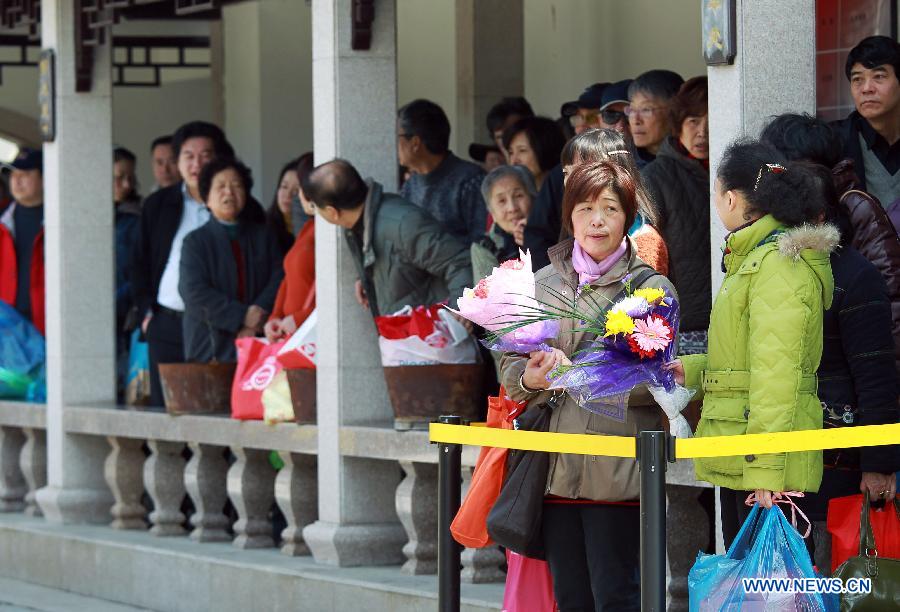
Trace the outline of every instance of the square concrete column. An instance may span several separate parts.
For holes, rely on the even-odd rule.
[[[70,0],[45,0],[41,3],[43,48],[55,50],[56,140],[44,145],[47,372],[48,377],[47,436],[48,485],[37,492],[37,501],[48,521],[109,523],[113,498],[104,479],[104,460],[110,449],[104,437],[69,435],[64,430],[64,413],[79,404],[113,403],[115,396],[114,310],[111,93],[110,46],[94,47],[93,89],[86,93],[76,93],[74,25],[79,19]]]
[[[345,566],[401,563],[406,536],[395,511],[394,496],[402,474],[397,462],[342,457],[340,445],[340,427],[350,425],[391,426],[393,416],[383,377],[375,327],[369,312],[360,307],[353,297],[353,286],[357,276],[342,235],[335,227],[320,221],[316,228],[317,305],[319,333],[317,371],[319,520],[305,528],[302,534],[317,562]],[[389,191],[396,189],[396,60],[395,1],[385,0],[374,3],[375,13],[370,51],[351,51],[351,0],[314,0],[312,5],[314,141],[316,164],[341,156],[353,163],[364,177],[373,177]]]
[[[772,116],[787,112],[816,114],[816,43],[815,0],[798,0],[787,5],[781,0],[737,0],[736,19],[737,54],[733,65],[708,67],[711,191],[714,187],[716,169],[726,145],[743,136],[755,138]],[[721,271],[721,249],[726,233],[718,218],[711,200],[711,266],[713,277],[713,292],[717,292],[724,275]]]

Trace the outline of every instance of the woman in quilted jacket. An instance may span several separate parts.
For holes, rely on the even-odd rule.
[[[838,230],[820,222],[825,203],[816,177],[804,163],[785,162],[777,150],[757,142],[740,141],[729,146],[718,169],[714,195],[716,211],[728,232],[722,261],[725,278],[711,311],[708,354],[683,356],[671,365],[678,379],[700,391],[704,403],[696,436],[705,437],[822,429],[823,414],[817,397],[817,373],[823,350],[823,311],[832,305],[833,283],[829,255],[839,242]],[[817,491],[822,477],[823,460],[821,451],[798,452],[694,459],[697,478],[721,487],[723,535],[729,546],[749,510],[743,502],[753,492],[759,504],[768,507],[786,491]]]

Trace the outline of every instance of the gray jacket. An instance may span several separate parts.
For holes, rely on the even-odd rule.
[[[574,499],[616,502],[637,500],[639,496],[639,471],[636,459],[552,453],[545,494]],[[592,413],[581,407],[567,394],[551,416],[550,432],[624,436],[634,436],[642,430],[660,430],[662,413],[645,386],[641,386],[630,393],[624,422],[605,416]],[[572,265],[571,256],[574,239],[568,239],[547,251],[552,263],[535,274],[536,298],[540,301],[561,307],[566,306],[557,296],[571,300],[579,278]],[[628,251],[612,269],[591,285],[599,295],[612,301],[623,288],[622,280],[626,274],[635,275],[649,267],[636,256],[636,245],[630,237]],[[510,398],[516,401],[528,401],[530,405],[547,401],[553,392],[528,393],[519,384],[527,359],[520,355],[505,353],[501,361],[500,381]],[[548,343],[571,357],[579,350],[584,350],[594,337],[578,331],[574,320],[563,320],[557,340]],[[643,287],[663,288],[677,298],[673,287],[665,276],[655,275],[643,283]],[[595,304],[603,303],[603,310],[610,308],[604,300],[595,298]]]
[[[426,211],[395,194],[384,193],[381,184],[370,180],[363,218],[360,237],[355,229],[345,230],[345,237],[364,287],[374,316],[392,314],[407,305],[413,306],[434,304],[449,299],[454,306],[464,289],[472,284],[471,260],[467,247],[449,235]]]

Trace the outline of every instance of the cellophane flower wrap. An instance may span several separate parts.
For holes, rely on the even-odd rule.
[[[520,259],[507,261],[494,268],[490,276],[480,280],[474,288],[466,289],[462,297],[458,299],[456,312],[489,332],[483,343],[491,350],[518,353],[528,353],[538,350],[550,350],[546,342],[556,337],[559,331],[559,321],[552,319],[537,319],[534,315],[542,310],[535,296],[535,282],[530,253],[520,251]]]
[[[678,301],[661,288],[632,289],[626,277],[626,295],[597,317],[581,315],[582,329],[596,334],[595,339],[573,356],[572,363],[561,367],[551,374],[551,389],[563,389],[584,409],[619,420],[624,420],[629,393],[637,386],[646,385],[669,418],[672,433],[678,437],[690,437],[690,426],[681,414],[694,392],[676,384],[673,373],[663,366],[676,358],[675,338],[680,317]],[[597,302],[589,287],[584,287],[580,299],[586,303]]]

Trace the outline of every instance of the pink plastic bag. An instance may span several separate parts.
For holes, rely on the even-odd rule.
[[[240,338],[235,341],[237,352],[237,366],[232,387],[231,400],[232,418],[242,420],[264,420],[264,407],[262,401],[262,393],[284,366],[277,356],[284,343],[281,341],[270,344],[263,338]]]
[[[526,557],[507,549],[506,553],[508,569],[503,602],[503,612],[558,612],[553,592],[553,586],[549,566],[545,561]]]

